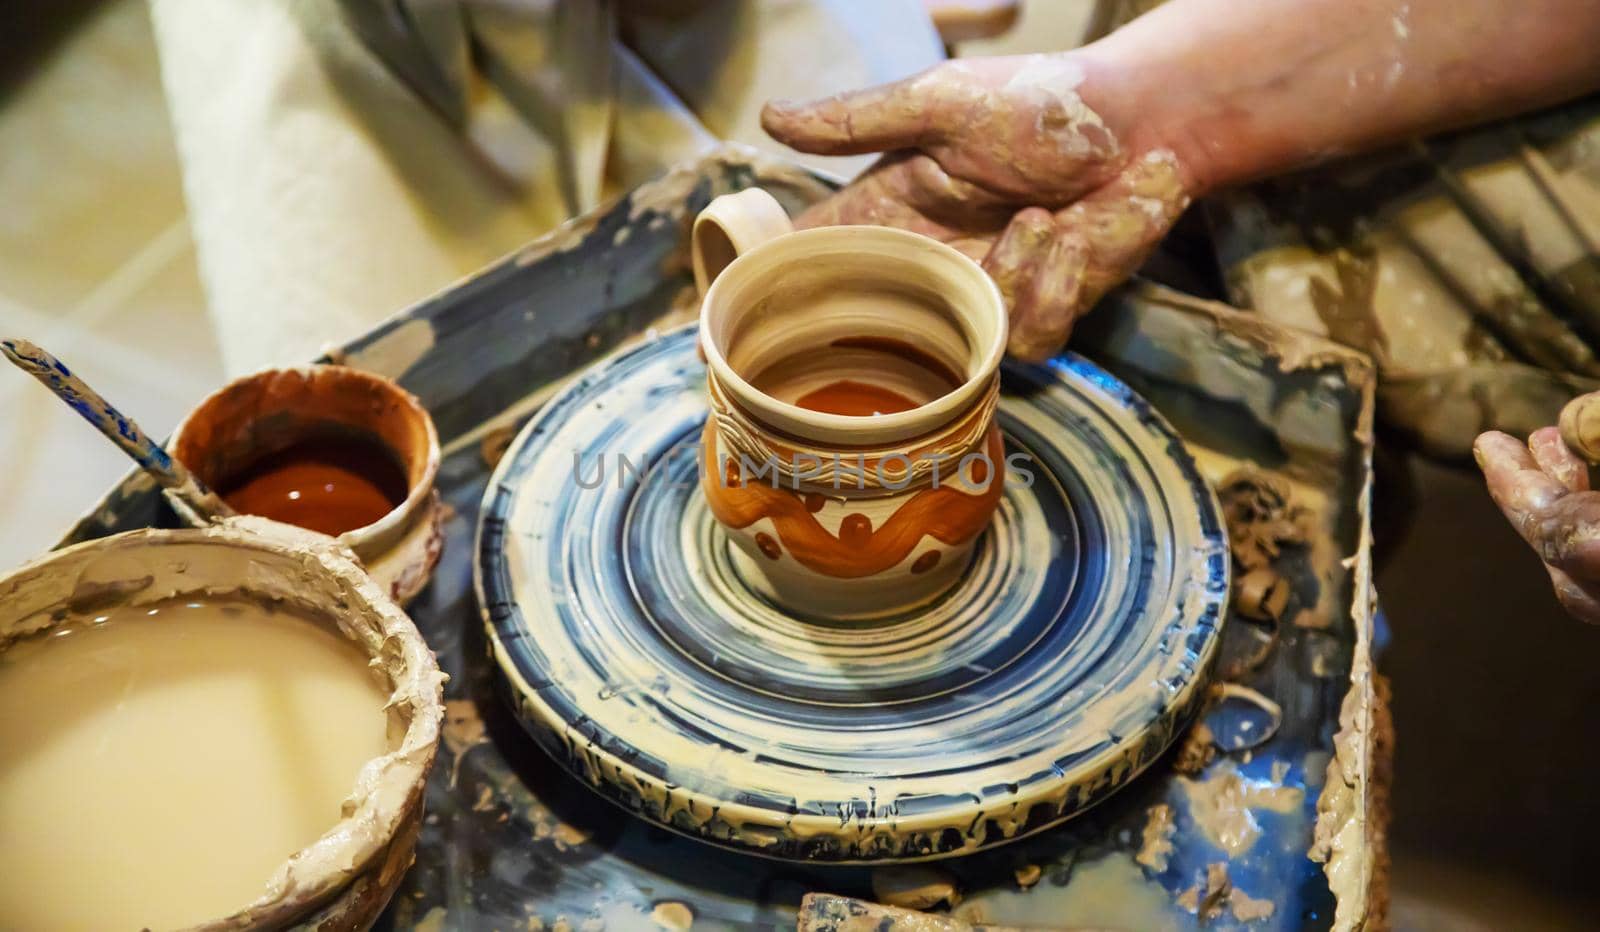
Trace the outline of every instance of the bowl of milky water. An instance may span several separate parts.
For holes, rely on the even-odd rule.
[[[247,516],[202,529],[137,531],[75,545],[26,565],[0,580],[0,911],[10,929],[284,928],[361,929],[371,926],[411,862],[442,715],[442,674],[415,626],[337,541]]]

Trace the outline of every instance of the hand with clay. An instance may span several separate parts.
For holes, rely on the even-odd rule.
[[[1600,86],[1600,5],[1586,0],[1293,0],[1171,0],[1107,37],[1070,53],[951,61],[901,82],[803,104],[773,102],[762,115],[767,132],[796,149],[819,154],[887,153],[873,169],[799,218],[800,226],[871,223],[905,227],[947,242],[984,263],[1011,306],[1011,352],[1028,360],[1043,358],[1062,346],[1074,323],[1103,293],[1132,274],[1193,198],[1209,191],[1375,145],[1554,103]]]
[[[1174,153],[1160,147],[1136,148],[1079,95],[1085,71],[1070,53],[952,61],[904,81],[799,107],[775,101],[763,112],[763,125],[775,138],[805,152],[843,155],[897,149],[846,189],[800,216],[800,226],[871,223],[903,227],[945,241],[980,261],[995,280],[1012,311],[1010,351],[1025,359],[1043,359],[1062,345],[1080,313],[1137,267],[1191,200]]]
[[[1600,460],[1600,392],[1572,400],[1561,413],[1561,427],[1546,427],[1531,434],[1526,444],[1502,432],[1488,432],[1478,437],[1473,450],[1492,497],[1511,524],[1545,563],[1559,601],[1572,616],[1591,624],[1600,624],[1600,491],[1591,490],[1587,458]]]

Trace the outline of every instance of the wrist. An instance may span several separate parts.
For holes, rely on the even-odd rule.
[[[1099,114],[1116,139],[1126,166],[1152,153],[1163,153],[1175,167],[1180,184],[1192,199],[1233,183],[1237,162],[1230,138],[1210,132],[1217,121],[1196,116],[1210,112],[1210,106],[1194,88],[1184,88],[1170,69],[1157,62],[1137,59],[1104,40],[1077,51],[1087,75],[1083,90],[1084,101]]]

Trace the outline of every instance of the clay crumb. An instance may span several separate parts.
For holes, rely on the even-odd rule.
[[[1173,769],[1180,774],[1194,775],[1204,770],[1216,756],[1215,738],[1208,726],[1198,720],[1183,736],[1175,753],[1173,764]]]
[[[1201,923],[1208,923],[1220,917],[1232,888],[1225,863],[1214,862],[1207,866],[1204,878],[1178,896],[1177,903],[1183,909],[1197,916]]]
[[[1038,883],[1042,875],[1042,870],[1037,864],[1028,864],[1017,868],[1014,872],[1014,877],[1019,888],[1026,890],[1031,888]]]
[[[1135,859],[1137,863],[1158,874],[1165,871],[1174,848],[1172,840],[1176,830],[1172,807],[1164,802],[1150,807],[1147,811],[1147,818],[1142,835],[1142,846]]]
[[[1236,888],[1231,891],[1229,898],[1229,903],[1235,919],[1241,922],[1249,922],[1263,920],[1271,917],[1275,911],[1275,904],[1270,900],[1251,897],[1241,890]]]
[[[939,867],[913,864],[877,868],[872,871],[872,887],[875,898],[888,905],[917,910],[926,910],[943,904],[953,907],[960,903],[961,895],[954,875]]]
[[[576,848],[587,842],[589,837],[587,833],[564,822],[557,822],[553,827],[552,833],[557,849],[563,851]]]
[[[1292,593],[1286,579],[1270,568],[1264,566],[1250,570],[1237,580],[1234,586],[1234,607],[1240,614],[1253,620],[1276,623],[1281,621]]]
[[[800,932],[976,932],[980,928],[994,932],[1007,932],[999,927],[978,924],[965,916],[935,914],[827,894],[808,893],[802,899],[795,928]]]
[[[1312,514],[1306,509],[1290,501],[1290,485],[1280,477],[1247,467],[1230,474],[1219,483],[1217,491],[1223,510],[1235,563],[1245,571],[1240,580],[1252,579],[1249,589],[1235,588],[1239,595],[1252,597],[1244,600],[1245,606],[1261,614],[1271,613],[1274,621],[1281,616],[1289,595],[1287,585],[1274,572],[1251,578],[1251,571],[1267,570],[1286,548],[1304,548],[1313,536]]]
[[[693,912],[687,904],[675,901],[664,901],[655,905],[651,912],[650,917],[659,928],[676,932],[685,932],[692,927],[694,916]]]
[[[1232,884],[1225,862],[1213,862],[1207,866],[1204,877],[1178,896],[1176,900],[1179,907],[1197,916],[1202,925],[1220,919],[1225,910],[1231,911],[1236,921],[1243,923],[1260,921],[1271,917],[1275,912],[1275,904],[1269,900],[1252,897]]]
[[[1215,919],[1220,912],[1223,904],[1232,893],[1232,887],[1226,864],[1215,861],[1207,866],[1205,881],[1205,894],[1200,904],[1201,914],[1207,921]]]

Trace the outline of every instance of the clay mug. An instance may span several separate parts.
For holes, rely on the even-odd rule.
[[[1003,442],[994,418],[1008,325],[999,289],[979,265],[949,246],[908,231],[876,226],[841,226],[794,231],[781,205],[763,190],[750,189],[715,199],[693,223],[692,262],[702,297],[700,339],[708,370],[709,418],[703,434],[701,485],[712,514],[732,540],[731,558],[746,583],[779,606],[799,614],[841,620],[879,619],[916,608],[939,597],[961,578],[978,536],[989,526],[1002,494],[1006,466]]]

